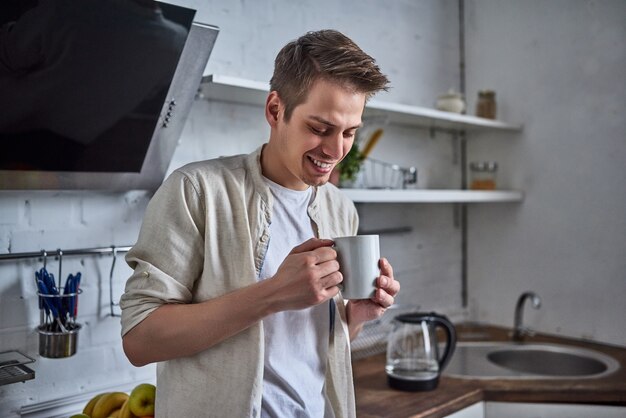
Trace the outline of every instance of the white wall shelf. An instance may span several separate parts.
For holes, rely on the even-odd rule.
[[[523,193],[519,191],[499,190],[493,191],[471,190],[408,190],[352,189],[341,189],[346,195],[356,203],[482,203],[519,202],[523,200]]]
[[[428,108],[372,100],[367,104],[364,117],[387,117],[390,123],[407,125],[431,129],[462,130],[472,131],[491,130],[520,131],[522,125],[513,125],[498,121],[440,111]],[[392,190],[370,189],[343,189],[344,193],[355,202],[360,203],[478,203],[501,202],[519,202],[523,200],[523,193],[519,191],[432,190]],[[202,99],[259,106],[264,105],[269,89],[269,84],[240,78],[213,74],[203,77],[200,89]]]
[[[429,108],[372,100],[367,104],[364,114],[364,118],[375,117],[387,117],[390,123],[406,125],[431,129],[460,130],[474,131],[489,130],[521,131],[522,126],[509,124],[499,121],[441,111]],[[200,89],[201,96],[206,99],[252,105],[264,105],[269,89],[269,84],[261,82],[221,75],[208,75],[203,77]]]

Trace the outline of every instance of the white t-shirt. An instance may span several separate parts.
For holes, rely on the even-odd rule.
[[[265,357],[262,408],[261,418],[335,417],[326,398],[324,385],[330,326],[330,316],[329,305],[331,301],[317,306],[301,310],[283,311],[266,317],[263,321],[265,337]],[[272,221],[270,225],[270,241],[259,279],[261,280],[274,276],[282,262],[293,248],[314,236],[313,226],[307,213],[307,209],[312,199],[313,187],[303,191],[290,190],[266,179],[274,198]]]

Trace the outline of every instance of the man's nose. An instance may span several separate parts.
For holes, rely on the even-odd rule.
[[[336,160],[343,158],[344,140],[343,133],[339,133],[339,134],[327,137],[323,142],[322,146],[322,150],[324,154]]]

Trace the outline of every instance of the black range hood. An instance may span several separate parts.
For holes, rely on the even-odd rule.
[[[63,32],[65,37],[58,40],[44,38],[33,41],[47,56],[29,57],[25,47],[23,63],[11,56],[0,56],[0,88],[0,190],[154,190],[161,184],[174,152],[218,33],[217,27],[193,21],[195,10],[165,3],[136,0],[82,0],[78,3],[70,0],[54,0],[28,10],[16,21],[2,26],[4,39],[22,46],[28,38],[28,25],[36,25],[43,34],[47,24],[55,24],[55,33]],[[64,5],[72,9],[70,15],[63,12]],[[58,31],[66,23],[67,31]],[[23,53],[15,48],[8,52]]]

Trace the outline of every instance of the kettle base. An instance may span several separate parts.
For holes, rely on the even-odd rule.
[[[438,386],[439,378],[430,379],[424,380],[411,380],[403,379],[395,377],[388,375],[388,385],[392,388],[404,391],[427,391],[434,390]]]

